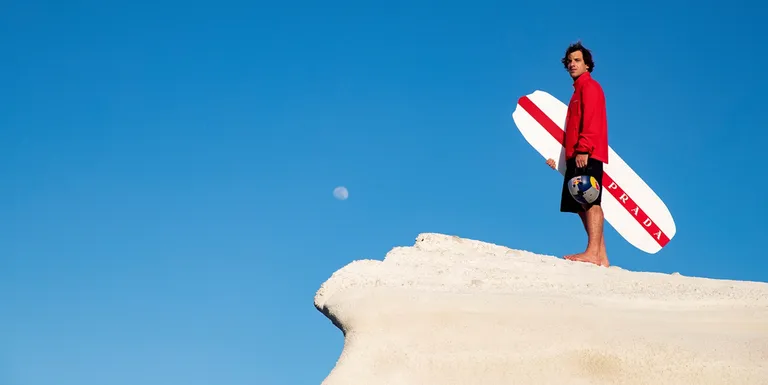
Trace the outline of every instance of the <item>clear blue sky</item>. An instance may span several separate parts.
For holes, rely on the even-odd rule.
[[[196,1],[54,2],[11,0],[2,6],[0,153],[0,383],[14,385],[319,384],[332,368],[342,348],[342,335],[312,305],[314,292],[335,270],[357,258],[381,259],[393,246],[412,244],[419,232],[442,232],[552,255],[581,251],[587,241],[577,217],[559,213],[560,176],[523,140],[510,117],[518,97],[539,88],[567,101],[573,87],[559,60],[568,44],[580,39],[595,52],[595,73],[607,95],[611,145],[665,201],[676,219],[678,234],[664,251],[652,256],[631,247],[609,226],[606,236],[611,262],[627,269],[744,280],[768,281],[765,240],[768,233],[764,152],[768,136],[765,115],[765,36],[758,2],[612,2],[525,2],[491,1],[271,2]],[[349,187],[349,200],[335,200],[331,190],[340,184]]]

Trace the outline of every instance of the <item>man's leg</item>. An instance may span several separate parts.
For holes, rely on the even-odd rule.
[[[586,209],[586,213],[578,213],[587,232],[587,249],[582,253],[570,255],[566,255],[565,259],[572,261],[593,263],[597,265],[609,267],[608,257],[605,253],[605,239],[603,235],[603,209],[598,205],[593,205]]]
[[[584,205],[579,213],[588,237],[588,242],[586,250],[582,253],[573,255],[566,256],[565,259],[576,261],[580,261],[594,263],[603,266],[609,266],[607,255],[605,249],[603,230],[604,224],[604,220],[603,211],[601,206],[602,188],[597,199],[590,205]],[[602,181],[603,171],[603,163],[590,158],[586,167],[581,172],[587,175],[595,177],[598,181]]]
[[[606,249],[604,237],[604,225],[603,228],[600,232],[600,248],[598,254],[601,261],[601,265],[608,266],[607,250]],[[582,211],[578,213],[581,220],[585,230],[585,231],[589,237],[589,229],[587,225],[587,217],[586,212]]]

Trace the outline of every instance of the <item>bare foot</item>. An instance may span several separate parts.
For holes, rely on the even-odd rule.
[[[608,263],[607,258],[599,256],[598,254],[594,254],[585,252],[577,254],[570,255],[566,255],[563,259],[580,262],[592,263],[596,265],[608,267]]]
[[[610,265],[609,261],[606,254],[604,245],[603,245],[598,255],[598,259],[599,263],[598,263],[600,266],[609,267]]]

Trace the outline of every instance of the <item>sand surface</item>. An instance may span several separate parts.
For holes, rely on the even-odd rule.
[[[344,351],[322,385],[443,385],[462,384],[495,385],[528,384],[545,385],[618,384],[688,385],[723,384],[768,384],[768,284],[700,278],[608,268],[515,250],[487,243],[432,233],[419,235],[414,246],[394,248],[383,260],[356,260],[336,272],[318,289],[314,305],[344,332]]]

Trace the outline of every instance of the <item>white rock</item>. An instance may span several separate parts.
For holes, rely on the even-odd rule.
[[[430,233],[419,235],[414,246],[393,248],[382,261],[357,260],[335,272],[317,291],[314,305],[344,332],[344,350],[323,385],[484,385],[677,384],[768,384],[768,283],[708,279],[656,273],[627,271],[617,267],[605,268],[451,236]]]

